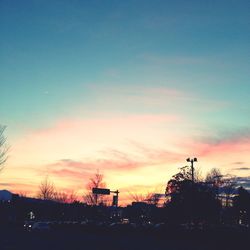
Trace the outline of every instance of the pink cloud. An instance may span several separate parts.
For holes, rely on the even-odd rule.
[[[192,145],[192,148],[196,150],[198,155],[202,156],[200,157],[205,157],[215,155],[221,155],[225,156],[225,154],[232,154],[230,155],[247,152],[250,148],[250,139],[249,141],[244,139],[238,138],[239,139],[227,140],[223,141],[223,140],[218,143],[211,143],[199,142]]]
[[[209,139],[201,141],[192,141],[186,142],[182,144],[186,150],[186,157],[197,157],[198,161],[197,166],[201,166],[204,175],[210,168],[215,167],[221,169],[223,174],[246,175],[248,174],[247,171],[243,173],[243,172],[238,171],[235,167],[231,166],[237,162],[241,162],[241,167],[248,166],[250,163],[250,159],[249,155],[250,149],[250,141],[247,136],[243,137],[239,136],[221,138],[222,139],[218,141]],[[245,164],[242,166],[243,162]]]
[[[98,118],[82,117],[60,120],[51,127],[34,131],[24,138],[13,145],[12,154],[10,165],[15,166],[17,176],[24,174],[23,169],[16,168],[21,165],[29,166],[29,171],[34,173],[30,177],[38,178],[38,173],[43,175],[48,174],[53,178],[60,187],[71,189],[79,188],[82,192],[90,176],[98,169],[103,172],[113,186],[122,188],[129,187],[133,190],[140,190],[135,186],[142,187],[142,183],[149,182],[148,186],[152,186],[160,180],[166,181],[169,176],[180,167],[184,165],[186,157],[195,156],[199,158],[199,164],[214,167],[216,163],[218,167],[230,164],[239,161],[249,162],[250,142],[238,134],[233,139],[223,138],[218,141],[209,139],[203,140],[192,137],[196,132],[189,130],[189,123],[180,116],[174,114],[118,115],[104,114]],[[173,89],[157,88],[149,88],[143,91],[147,93],[143,100],[139,89],[132,98],[150,103],[150,100],[157,101],[157,96],[160,100],[177,101],[195,100],[194,96]],[[29,189],[35,188],[36,183],[31,183]],[[11,174],[5,178],[11,183]]]
[[[126,158],[120,159],[122,158],[104,159],[88,160],[86,159],[82,161],[75,161],[67,159],[67,161],[63,160],[57,162],[52,164],[49,164],[47,169],[44,173],[49,173],[50,175],[68,178],[75,179],[89,179],[97,169],[103,172],[110,172],[118,171],[121,173],[128,171],[136,171],[136,169],[145,167],[150,163],[145,161],[145,162],[133,160],[128,158],[128,155]]]
[[[72,170],[66,168],[62,168],[64,169],[52,170],[49,171],[49,175],[61,177],[66,177],[72,179],[83,179],[84,176],[86,176],[86,173],[82,172],[80,172]]]

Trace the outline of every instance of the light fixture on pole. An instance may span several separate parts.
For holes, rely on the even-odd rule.
[[[191,162],[191,170],[192,178],[192,182],[194,182],[194,168],[193,163],[196,162],[197,162],[197,158],[192,158],[194,159],[187,158],[186,160],[187,162]]]

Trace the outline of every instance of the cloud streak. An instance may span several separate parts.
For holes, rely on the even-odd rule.
[[[60,120],[50,127],[33,131],[15,144],[12,150],[14,156],[9,163],[14,167],[17,174],[23,174],[21,166],[25,166],[25,174],[29,177],[37,180],[26,189],[32,189],[39,186],[41,176],[50,175],[58,187],[63,189],[76,190],[83,193],[88,180],[98,168],[104,174],[110,186],[114,188],[137,190],[144,185],[153,186],[160,182],[165,183],[178,169],[186,164],[185,159],[193,156],[198,157],[199,162],[197,166],[201,165],[204,170],[214,167],[221,167],[226,174],[232,169],[232,163],[241,167],[233,169],[237,174],[248,170],[243,167],[250,163],[249,157],[250,145],[250,134],[247,128],[222,133],[214,132],[215,136],[200,136],[201,131],[188,120],[181,116],[169,114],[129,114],[125,115],[111,113],[96,117],[77,117]],[[160,94],[182,100],[189,97],[173,90],[163,90],[155,88],[151,91],[155,97]],[[12,183],[13,174],[8,173],[8,168],[6,168],[5,179]],[[20,181],[17,181],[18,188],[21,188]]]

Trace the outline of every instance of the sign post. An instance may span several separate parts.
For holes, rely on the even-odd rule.
[[[119,207],[118,206],[118,196],[119,192],[118,190],[114,191],[109,190],[111,189],[101,188],[92,188],[92,193],[96,195],[110,195],[110,193],[115,193],[115,195],[113,197],[113,206]]]
[[[114,191],[110,191],[116,194],[113,196],[113,201],[112,205],[118,207],[118,197],[119,191],[118,190]]]

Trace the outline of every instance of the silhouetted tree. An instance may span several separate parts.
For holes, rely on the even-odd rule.
[[[206,184],[210,186],[211,190],[213,191],[216,196],[217,199],[221,199],[225,201],[223,205],[227,207],[229,206],[229,202],[232,196],[232,195],[235,191],[236,181],[236,177],[235,177],[231,175],[223,175],[219,169],[215,168],[213,168],[208,173],[205,179]]]
[[[213,168],[208,172],[206,177],[205,180],[206,183],[209,184],[218,199],[219,194],[219,190],[223,183],[223,176],[221,172],[218,168]]]
[[[7,152],[9,148],[7,145],[6,141],[6,137],[4,136],[4,132],[6,128],[6,126],[0,125],[0,171],[2,170],[7,159]]]
[[[19,191],[21,192],[17,192],[18,196],[20,197],[27,198],[28,196],[26,191]]]
[[[57,202],[62,203],[73,203],[78,201],[76,193],[72,191],[72,192],[68,194],[67,192],[63,192],[62,190],[62,192],[56,191],[56,193],[55,191],[52,199]]]
[[[72,192],[68,194],[68,203],[74,203],[79,202],[77,195],[77,193],[73,191],[70,191]]]
[[[133,193],[129,192],[129,197],[132,202],[145,202],[146,198],[147,198],[147,194],[143,194]]]
[[[40,183],[39,189],[37,197],[41,199],[48,200],[54,200],[55,196],[55,188],[53,183],[49,180],[48,176],[46,176],[44,180]]]
[[[146,198],[146,202],[149,204],[157,206],[159,204],[161,196],[159,195],[161,194],[153,193],[148,193],[147,197]]]
[[[89,182],[86,187],[88,191],[87,192],[84,196],[83,198],[86,203],[90,205],[98,205],[106,203],[106,201],[103,196],[104,195],[93,194],[92,191],[93,188],[104,188],[106,187],[106,183],[103,181],[103,177],[104,178],[102,174],[100,174],[99,170],[97,170],[93,177],[90,178]]]
[[[53,200],[60,203],[67,203],[68,201],[68,196],[66,192],[61,192],[55,191],[57,192],[54,192],[52,199]]]
[[[218,185],[222,180],[223,175],[222,175],[221,171],[217,168],[212,168],[207,174],[205,180],[205,182],[209,183],[216,184]]]
[[[175,175],[172,178],[167,184],[166,191],[166,195],[170,198],[168,203],[166,205],[170,218],[176,221],[185,222],[197,220],[217,220],[219,215],[220,203],[215,199],[215,195],[212,191],[210,187],[203,182],[193,182],[190,170],[184,167]]]

